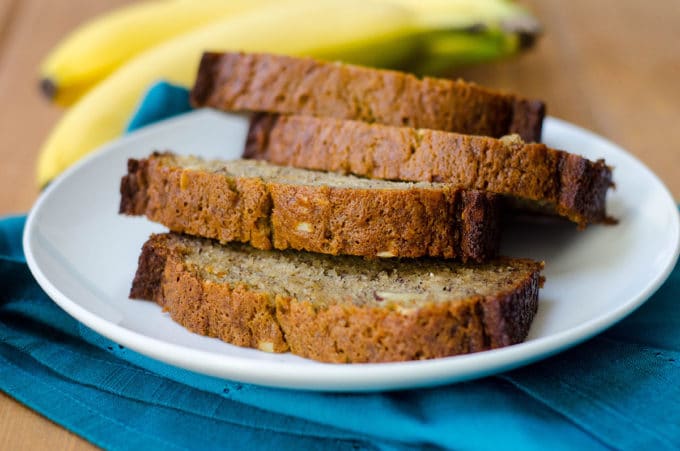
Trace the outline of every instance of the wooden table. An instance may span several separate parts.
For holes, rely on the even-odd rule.
[[[461,77],[489,86],[511,90],[546,100],[551,114],[597,132],[628,149],[662,178],[676,198],[680,198],[680,33],[680,9],[675,1],[642,2],[638,0],[576,0],[569,2],[557,0],[525,0],[545,27],[545,33],[535,50],[521,58],[458,71]],[[37,69],[40,61],[56,41],[80,22],[98,13],[129,2],[129,0],[70,0],[63,2],[44,0],[0,0],[0,197],[0,215],[28,211],[38,194],[34,181],[34,165],[40,144],[62,112],[41,98],[37,89]],[[0,449],[90,449],[91,445],[0,393]]]

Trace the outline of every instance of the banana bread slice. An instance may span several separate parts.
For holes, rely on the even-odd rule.
[[[176,231],[216,239],[221,242],[240,241],[261,249],[295,249],[336,255],[343,254],[370,257],[411,257],[432,256],[470,261],[483,261],[496,255],[499,244],[499,198],[487,192],[464,190],[440,183],[414,183],[364,179],[350,176],[278,166],[255,160],[205,161],[199,158],[156,153],[145,159],[128,161],[128,174],[122,179],[120,213],[134,215],[143,215]]]
[[[466,81],[424,77],[420,79],[411,74],[311,59],[268,54],[238,53],[204,53],[191,95],[192,104],[197,107],[211,107],[229,111],[250,111],[276,113],[288,113],[356,120],[402,126],[434,129],[497,137],[516,133],[529,142],[540,140],[545,107],[542,102],[488,89]]]
[[[502,258],[484,264],[464,265],[442,260],[426,259],[411,260],[383,259],[366,260],[358,257],[336,256],[290,251],[263,251],[238,243],[222,245],[210,240],[170,233],[152,236],[144,245],[130,294],[131,298],[156,301],[177,322],[193,332],[221,339],[233,344],[273,352],[289,352],[319,361],[340,363],[397,361],[435,358],[486,350],[516,344],[525,339],[537,309],[539,287],[544,283],[540,273],[544,264],[530,260]]]
[[[276,164],[353,174],[372,178],[413,181],[432,181],[452,183],[463,188],[485,190],[517,198],[521,206],[556,213],[567,218],[583,227],[589,223],[608,222],[605,199],[608,190],[612,185],[612,170],[602,160],[594,161],[564,151],[552,149],[543,144],[526,144],[515,134],[500,139],[432,130],[371,124],[358,121],[293,115],[258,114],[253,117],[245,150],[245,157],[266,160]]]

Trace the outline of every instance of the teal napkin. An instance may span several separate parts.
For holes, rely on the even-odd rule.
[[[461,449],[680,449],[680,268],[676,267],[668,280],[649,301],[622,322],[584,344],[539,363],[493,377],[437,388],[366,394],[335,394],[272,389],[204,376],[155,361],[109,341],[68,316],[43,293],[29,273],[20,245],[25,217],[10,217],[0,220],[0,390],[102,448],[225,449],[391,449],[434,448]],[[161,83],[151,89],[131,122],[130,130],[187,109],[187,90]]]

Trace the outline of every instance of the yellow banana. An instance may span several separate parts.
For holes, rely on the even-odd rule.
[[[44,93],[54,102],[63,106],[69,106],[104,78],[131,58],[145,50],[178,35],[219,20],[225,17],[254,9],[274,0],[210,0],[190,1],[168,0],[149,0],[128,6],[94,19],[73,31],[47,56],[40,69],[41,87]]]
[[[435,30],[464,30],[480,26],[501,26],[505,29],[506,25],[514,29],[520,20],[523,27],[534,29],[540,27],[536,21],[526,9],[510,0],[380,0],[388,3],[397,4],[410,9],[414,15],[417,25],[424,30],[430,31]]]
[[[235,14],[256,9],[272,0],[147,0],[99,17],[78,28],[70,34],[48,55],[41,68],[41,86],[45,95],[59,105],[69,106],[99,82],[135,55],[178,35]],[[498,36],[480,36],[480,28],[501,29],[508,34],[519,32],[534,34],[539,26],[526,10],[508,0],[379,0],[384,3],[398,5],[411,10],[413,23],[424,34],[425,50],[419,54],[420,59],[433,59],[433,63],[416,66],[416,71],[429,74],[466,61],[478,61],[512,54],[507,45],[500,46],[502,39]],[[427,46],[438,49],[447,48],[452,52],[435,51],[432,56],[427,50]],[[474,36],[466,36],[460,32],[475,29]],[[452,37],[438,35],[438,31],[452,32]],[[496,44],[495,51],[490,51],[492,42]],[[410,69],[410,66],[400,65],[400,68]],[[442,44],[442,40],[456,42]],[[437,36],[430,37],[433,31]]]
[[[193,84],[201,54],[206,50],[227,50],[258,51],[339,59],[355,63],[385,66],[404,59],[418,44],[410,11],[394,4],[370,2],[363,0],[300,0],[283,4],[277,2],[266,4],[254,10],[230,17],[185,34],[152,48],[132,59],[91,90],[65,114],[51,132],[39,155],[37,171],[38,183],[42,186],[75,161],[98,146],[120,135],[144,90],[152,83],[160,79],[187,86]]]

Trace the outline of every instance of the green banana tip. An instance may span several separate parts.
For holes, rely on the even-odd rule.
[[[39,88],[42,93],[46,97],[50,100],[54,99],[56,95],[57,91],[57,85],[52,79],[48,78],[42,78],[39,82]]]

